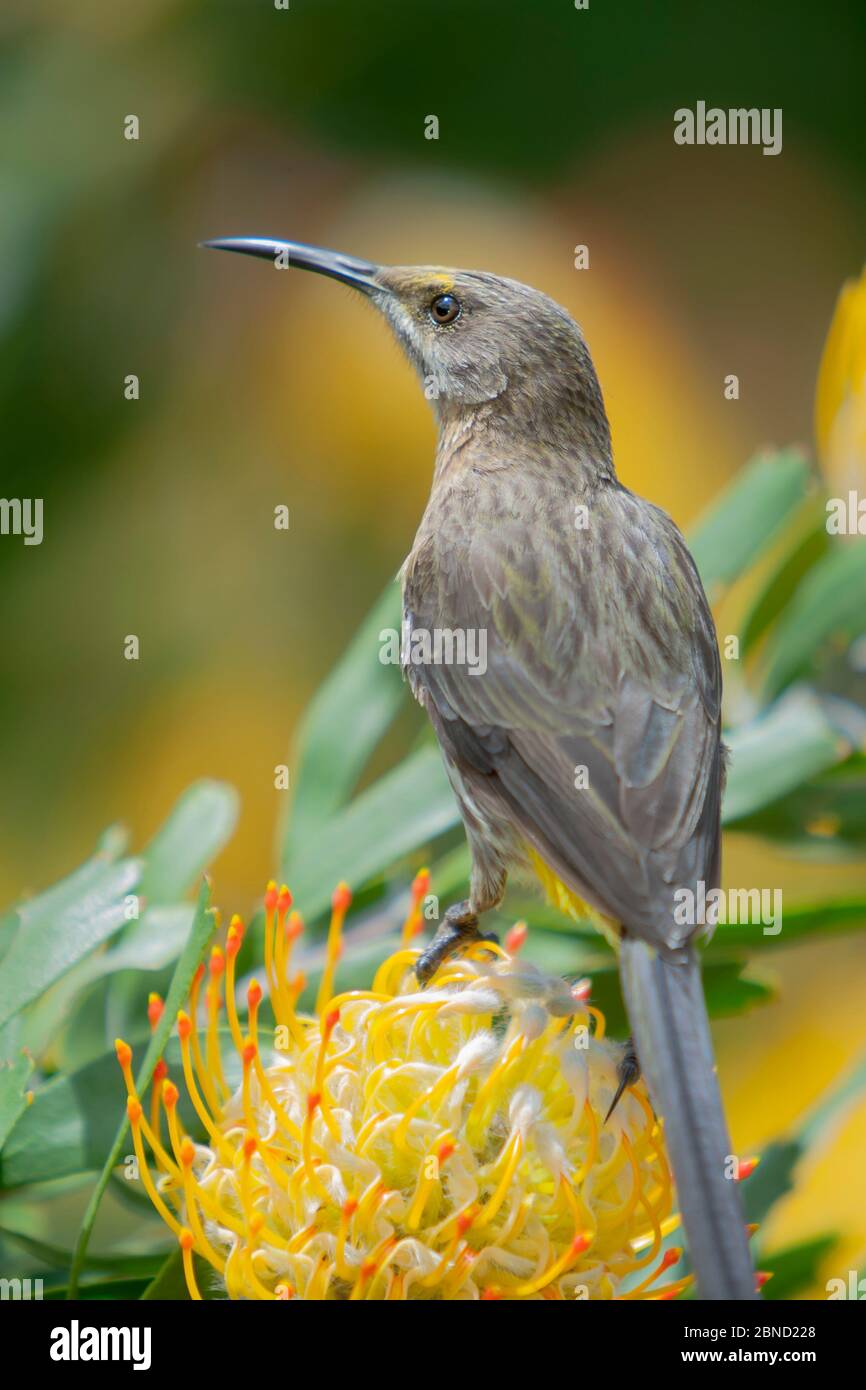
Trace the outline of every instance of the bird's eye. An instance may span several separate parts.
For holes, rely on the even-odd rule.
[[[432,302],[429,309],[430,317],[436,325],[446,325],[455,321],[461,313],[461,303],[453,294],[444,294],[435,298]]]

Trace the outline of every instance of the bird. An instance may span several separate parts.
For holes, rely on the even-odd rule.
[[[758,1296],[716,1072],[696,946],[703,925],[682,908],[721,881],[721,801],[727,762],[721,727],[722,674],[714,622],[698,572],[680,530],[664,511],[625,487],[617,477],[602,391],[584,335],[570,312],[534,287],[492,273],[430,266],[389,266],[300,242],[247,236],[212,239],[204,245],[331,277],[361,292],[380,313],[418,374],[439,428],[430,496],[402,571],[404,669],[412,692],[430,719],[462,817],[472,861],[467,898],[449,908],[415,970],[422,987],[451,954],[484,937],[478,923],[503,900],[509,872],[534,871],[551,900],[573,915],[588,915],[615,947],[632,1037],[624,1052],[620,1091],[642,1071],[665,1133],[688,1250],[700,1299],[747,1301]],[[459,659],[468,635],[486,659],[473,667]]]

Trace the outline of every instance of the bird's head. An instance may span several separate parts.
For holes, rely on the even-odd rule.
[[[426,395],[441,423],[468,415],[492,403],[485,415],[500,418],[510,431],[550,446],[579,442],[602,462],[610,458],[609,432],[600,389],[583,334],[568,312],[544,294],[524,284],[486,272],[430,267],[382,266],[327,249],[271,239],[242,237],[211,240],[204,245],[269,259],[278,269],[304,269],[332,277],[361,291],[383,315],[419,375]]]

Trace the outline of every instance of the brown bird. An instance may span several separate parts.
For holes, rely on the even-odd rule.
[[[724,750],[721,740],[721,671],[714,626],[697,570],[679,531],[667,514],[622,486],[615,475],[607,415],[590,354],[579,327],[564,309],[532,287],[487,273],[426,267],[385,267],[320,248],[263,238],[231,238],[205,243],[334,277],[363,291],[383,314],[421,378],[439,429],[431,496],[403,570],[404,664],[412,690],[430,716],[463,819],[473,860],[468,899],[449,909],[416,970],[423,985],[449,954],[479,936],[478,918],[501,902],[510,868],[531,865],[556,903],[593,918],[619,951],[621,979],[639,1059],[665,1128],[687,1240],[702,1298],[753,1299],[755,1284],[716,1075],[694,939],[702,924],[682,921],[683,889],[694,901],[719,883]],[[633,1049],[628,1049],[620,1076],[624,1086],[638,1075]]]

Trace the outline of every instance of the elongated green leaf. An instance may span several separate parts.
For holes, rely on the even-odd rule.
[[[17,907],[18,927],[4,958],[0,981],[0,1025],[38,997],[67,971],[87,956],[119,929],[125,922],[124,898],[133,892],[140,880],[140,861],[129,859],[114,863],[100,853],[67,879],[38,897]]]
[[[866,629],[866,540],[833,543],[826,556],[807,573],[772,635],[766,654],[765,693],[771,698],[798,678],[818,671],[828,648],[838,644],[843,647]]]
[[[154,1210],[146,1191],[143,1186],[131,1183],[121,1170],[115,1170],[110,1177],[109,1188],[112,1197],[138,1215],[152,1216]],[[172,1040],[169,1040],[165,1054],[167,1063],[171,1064]]]
[[[84,1009],[88,1007],[82,996],[85,990],[96,981],[126,970],[135,972],[134,989],[138,988],[140,973],[161,971],[176,960],[188,936],[194,913],[192,904],[183,904],[173,907],[155,907],[146,909],[139,921],[130,923],[127,930],[110,950],[96,952],[69,971],[37,1001],[27,1014],[22,1040],[38,1058],[66,1022],[74,1006],[81,1000]],[[100,1047],[105,1034],[100,1031]]]
[[[814,506],[810,504],[802,525],[792,525],[787,533],[785,549],[755,595],[740,624],[740,643],[741,655],[745,656],[785,610],[804,577],[822,558],[827,552],[829,545],[823,499],[816,499]]]
[[[142,1254],[90,1255],[85,1262],[85,1267],[90,1270],[122,1277],[152,1277],[164,1261],[164,1255],[154,1252]],[[10,1242],[44,1263],[53,1266],[68,1267],[72,1257],[72,1252],[4,1225],[0,1225],[0,1238]]]
[[[194,920],[187,943],[175,969],[165,1003],[164,1012],[152,1036],[144,1059],[136,1076],[136,1085],[140,1094],[149,1085],[155,1066],[166,1045],[178,1011],[186,999],[195,973],[201,961],[213,930],[213,915],[209,907],[210,887],[206,878],[201,885]],[[121,1156],[128,1129],[128,1121],[125,1117],[120,1124],[84,1216],[71,1270],[69,1296],[73,1299],[100,1202],[115,1167]]]
[[[108,1036],[128,1030],[143,1008],[143,981],[138,971],[159,969],[155,959],[166,945],[165,967],[175,959],[185,936],[180,917],[155,916],[151,913],[178,913],[178,904],[231,837],[237,818],[237,795],[229,785],[205,779],[190,786],[178,800],[167,819],[143,854],[142,893],[147,909],[139,922],[130,924],[107,964],[112,977],[107,986],[104,1013]],[[70,1025],[78,1036],[80,1015]],[[154,927],[162,938],[158,945]]]
[[[139,1297],[146,1301],[189,1301],[189,1295],[184,1274],[181,1248],[177,1247],[167,1255],[147,1286]]]
[[[203,779],[189,787],[180,797],[166,820],[142,854],[143,868],[140,891],[148,905],[170,905],[179,902],[207,869],[233,833],[237,819],[238,801],[236,792],[228,784]]]
[[[18,1122],[0,1156],[0,1186],[5,1188],[54,1179],[100,1168],[116,1134],[124,1106],[124,1094],[119,1069],[113,1053],[105,1053],[95,1061],[72,1073],[59,1074],[36,1088],[33,1103]]]
[[[154,971],[163,969],[179,956],[193,923],[195,909],[190,903],[172,906],[147,908],[139,920],[131,925],[121,940],[109,950],[85,964],[85,978],[91,981],[122,970]]]
[[[776,988],[772,982],[761,978],[757,971],[741,962],[710,961],[703,964],[702,974],[708,1014],[712,1018],[736,1017],[764,1004],[771,1002],[776,995]]]
[[[866,930],[866,897],[856,897],[811,905],[798,904],[790,907],[783,903],[780,932],[775,932],[776,923],[772,923],[770,932],[766,930],[767,923],[756,922],[719,923],[711,941],[704,950],[705,959],[735,954],[749,954],[796,944],[813,937],[844,934]],[[772,900],[769,905],[772,914]]]
[[[760,455],[744,469],[690,530],[689,545],[705,586],[711,597],[720,588],[734,581],[751,566],[767,542],[792,514],[806,496],[809,480],[809,465],[804,455],[795,449]]]
[[[336,879],[344,879],[354,889],[391,866],[404,855],[427,844],[454,825],[458,818],[457,806],[436,747],[424,746],[355,799],[345,810],[331,820],[285,876],[305,914],[312,920],[327,908]]]
[[[85,1301],[127,1301],[140,1299],[149,1282],[144,1279],[119,1276],[106,1278],[85,1277],[76,1285],[73,1293],[71,1285],[62,1283],[46,1285],[44,1297],[46,1301],[58,1301],[73,1298]]]
[[[190,1301],[184,1273],[181,1253],[178,1249],[166,1258],[161,1268],[140,1296],[143,1301]],[[212,1268],[194,1252],[193,1261],[197,1286],[203,1301],[225,1300],[225,1288]]]
[[[816,858],[842,858],[861,851],[866,842],[866,756],[857,754],[813,778],[805,781],[781,798],[738,821],[736,828],[741,831],[783,841]]]
[[[310,704],[298,734],[297,762],[291,808],[282,832],[283,863],[292,868],[317,833],[345,803],[366,764],[406,696],[398,667],[380,662],[380,633],[384,630],[400,630],[401,608],[399,585],[389,585]]]
[[[812,776],[841,761],[849,751],[828,721],[814,695],[804,689],[797,689],[778,702],[765,715],[725,735],[731,751],[731,760],[723,806],[723,824],[731,825],[778,799]]]
[[[4,914],[0,919],[0,966],[17,932],[19,921],[18,914],[14,910]]]
[[[48,1183],[100,1170],[117,1137],[118,1127],[125,1110],[125,1092],[113,1048],[75,1071],[56,1075],[36,1089],[34,1101],[19,1121],[0,1156],[0,1189],[16,1188],[33,1183]],[[183,1093],[178,1108],[183,1127],[194,1137],[200,1133],[200,1126]],[[169,1037],[163,1055],[173,1074],[180,1073],[181,1057],[177,1037]],[[136,1035],[127,1038],[137,1056],[143,1056],[150,1039]],[[227,1059],[227,1076],[230,1086],[240,1079],[230,1054]],[[126,1199],[133,1202],[141,1192],[123,1179]],[[138,1204],[143,1212],[151,1210],[146,1197]],[[130,1145],[112,1164],[113,1169],[131,1149]]]
[[[760,1224],[764,1222],[770,1210],[793,1186],[796,1166],[805,1152],[805,1146],[800,1138],[786,1138],[771,1142],[761,1153],[759,1166],[742,1186],[743,1205],[747,1221]]]
[[[32,1057],[19,1049],[8,1056],[0,1055],[0,1150],[2,1150],[13,1129],[27,1108],[26,1085],[33,1067]]]
[[[777,1251],[772,1251],[761,1257],[761,1266],[773,1274],[763,1291],[763,1297],[769,1301],[790,1300],[810,1291],[818,1278],[819,1267],[825,1258],[839,1242],[839,1236],[835,1234],[826,1234]]]

